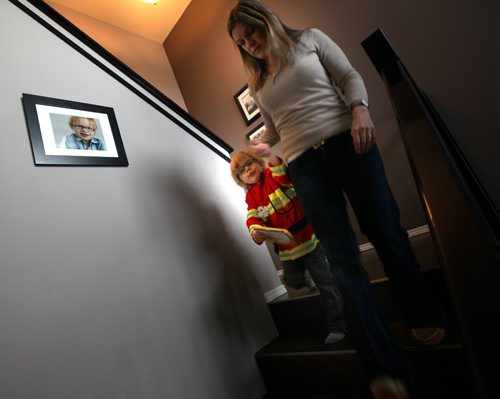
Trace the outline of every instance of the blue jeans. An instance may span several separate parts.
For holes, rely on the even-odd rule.
[[[327,328],[329,332],[346,332],[346,327],[342,309],[343,305],[343,301],[335,278],[331,271],[326,255],[320,244],[319,244],[313,252],[294,260],[283,261],[284,279],[285,284],[293,288],[298,289],[304,287],[306,283],[305,271],[307,270],[319,291],[323,307],[325,312]]]
[[[289,165],[288,172],[304,208],[305,214],[322,244],[338,281],[344,301],[344,313],[348,332],[354,343],[362,364],[370,378],[382,375],[390,375],[402,378],[410,377],[412,367],[399,351],[381,317],[369,279],[360,261],[358,244],[348,218],[345,196],[349,199],[361,229],[374,246],[384,266],[384,270],[390,281],[396,303],[402,307],[408,327],[435,327],[444,325],[444,318],[441,309],[434,304],[424,284],[418,263],[411,248],[406,231],[400,226],[399,211],[387,181],[381,157],[375,145],[368,153],[361,155],[355,153],[350,132],[345,132],[327,140],[321,147],[307,151]]]

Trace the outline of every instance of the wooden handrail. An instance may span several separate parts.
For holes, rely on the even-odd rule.
[[[379,29],[362,42],[363,47],[383,80],[395,115],[399,125],[406,152],[428,223],[445,282],[458,319],[472,377],[477,388],[477,398],[487,399],[500,397],[500,386],[490,364],[495,364],[498,359],[497,341],[500,331],[500,291],[497,286],[500,279],[500,227],[498,211],[448,129],[425,93],[421,91],[381,30]]]

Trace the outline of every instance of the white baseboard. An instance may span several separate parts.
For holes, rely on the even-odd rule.
[[[269,291],[265,293],[265,297],[266,303],[269,303],[280,296],[287,293],[285,286],[281,284],[280,286],[276,287]]]
[[[407,231],[408,235],[410,238],[430,232],[428,225],[423,225],[418,227],[411,229]],[[369,250],[374,249],[373,245],[369,242],[358,246],[360,247],[359,248],[360,252],[368,251]]]

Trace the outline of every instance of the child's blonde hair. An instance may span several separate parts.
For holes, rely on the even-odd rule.
[[[97,131],[98,126],[97,123],[94,118],[90,118],[77,116],[70,116],[69,121],[68,119],[68,124],[72,129],[74,125],[78,125],[83,120],[87,120],[89,123],[90,127],[92,127],[94,131]]]
[[[264,169],[266,166],[264,159],[259,157],[255,156],[249,152],[245,151],[238,151],[232,155],[230,165],[231,174],[235,182],[246,190],[250,187],[240,180],[238,175],[238,171],[243,165],[242,159],[247,160],[248,158],[252,159],[260,165]]]

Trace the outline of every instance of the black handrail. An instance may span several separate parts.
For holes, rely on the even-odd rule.
[[[500,387],[497,374],[490,366],[498,361],[497,339],[500,332],[500,293],[498,286],[500,279],[500,251],[499,218],[497,209],[450,132],[425,93],[421,91],[381,30],[379,29],[361,43],[383,80],[400,129],[406,152],[422,203],[448,292],[457,317],[472,379],[477,389],[477,399],[491,399],[500,397]]]
[[[489,225],[497,240],[500,244],[500,213],[487,191],[476,174],[445,123],[435,108],[426,92],[420,90],[391,45],[382,30],[379,29],[361,43],[378,72],[388,85],[394,85],[397,74],[388,74],[384,72],[392,65],[398,65],[404,72],[405,77],[407,78],[415,90],[419,99],[423,103],[425,111],[430,121],[434,126],[434,130],[444,143],[460,176],[464,181],[467,188],[471,191],[481,210],[484,215],[485,222]]]
[[[500,214],[493,201],[476,174],[456,141],[426,93],[422,91],[421,96],[422,100],[426,106],[432,120],[436,126],[437,130],[453,158],[455,165],[458,169],[466,185],[472,192],[484,216],[486,224],[488,223],[498,242],[500,242]]]

